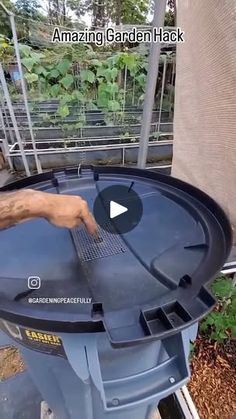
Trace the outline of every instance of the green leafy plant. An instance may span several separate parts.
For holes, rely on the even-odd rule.
[[[0,58],[2,62],[4,62],[8,60],[14,53],[14,49],[9,39],[5,36],[1,34],[0,35]]]
[[[82,70],[80,74],[81,80],[82,82],[86,82],[86,81],[90,83],[93,83],[95,80],[95,75],[91,70],[87,70],[85,69],[83,70]]]
[[[69,110],[69,106],[68,108],[67,104],[63,104],[62,106],[62,104],[58,107],[57,111],[58,115],[62,118],[64,118],[70,114]]]
[[[134,52],[116,52],[111,55],[104,55],[98,60],[91,46],[86,49],[87,53],[83,54],[74,47],[68,46],[65,50],[64,55],[56,54],[50,49],[45,49],[43,51],[37,51],[27,45],[20,45],[20,49],[25,76],[28,85],[29,95],[31,98],[38,92],[43,99],[51,98],[55,98],[59,99],[59,105],[52,122],[53,126],[59,120],[62,122],[66,118],[78,107],[80,115],[85,114],[85,109],[89,110],[102,109],[105,113],[105,121],[108,125],[125,124],[124,117],[124,111],[127,101],[133,103],[139,103],[142,101],[146,82],[146,73],[147,59],[145,55]],[[85,116],[77,121],[80,126],[86,122]]]
[[[60,82],[65,89],[68,90],[71,85],[73,84],[74,80],[73,76],[70,74],[68,74],[64,76],[60,81]]]
[[[71,62],[66,58],[62,60],[62,61],[58,63],[56,68],[58,71],[62,76],[66,75],[71,65]]]
[[[214,281],[211,288],[213,292],[218,299],[219,303],[216,310],[211,313],[201,322],[200,331],[208,335],[210,339],[220,342],[224,341],[225,339],[236,338],[236,288],[233,284],[232,279],[222,276]]]
[[[195,343],[196,342],[190,342],[190,350],[189,355],[188,359],[189,357],[189,361],[190,363],[195,353],[195,348],[196,350]]]

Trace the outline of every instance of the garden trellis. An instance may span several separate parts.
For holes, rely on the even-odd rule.
[[[30,170],[46,168],[53,162],[45,164],[45,155],[61,154],[61,164],[75,164],[76,158],[70,159],[68,154],[74,153],[79,163],[124,164],[135,164],[137,160],[142,120],[142,110],[147,79],[149,45],[138,45],[133,48],[100,48],[82,44],[74,45],[55,44],[52,49],[50,42],[54,26],[44,22],[27,19],[30,45],[25,45],[19,39],[19,52],[27,88],[27,105],[30,115],[25,110],[25,105],[21,101],[21,90],[18,83],[8,83],[24,152],[30,162]],[[148,136],[150,152],[148,162],[153,165],[160,160],[170,161],[172,150],[172,131],[175,65],[175,52],[172,45],[160,56],[160,70],[158,76],[158,88],[155,95],[155,106],[151,110],[151,128]],[[7,156],[13,158],[16,166],[16,158],[21,156],[22,151],[16,138],[8,108],[4,102],[3,111],[4,127],[9,145]],[[17,62],[14,58],[10,41],[0,55],[6,70],[18,71]],[[24,19],[15,17],[17,28],[24,23]],[[144,31],[151,25],[138,26]],[[38,162],[38,167],[32,158],[33,152]],[[126,151],[127,148],[134,150],[133,154]],[[128,25],[122,29],[130,29],[132,25]],[[113,152],[115,146],[119,156]],[[76,28],[82,29],[82,25]]]

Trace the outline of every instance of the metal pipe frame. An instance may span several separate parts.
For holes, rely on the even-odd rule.
[[[126,149],[135,148],[139,146],[139,142],[135,142],[137,143],[117,144],[101,145],[93,146],[87,146],[77,147],[54,149],[54,150],[46,148],[44,149],[38,149],[37,151],[39,155],[48,154],[56,154],[81,152],[86,151],[84,152],[91,151],[101,151],[111,149],[111,150],[118,149]],[[158,141],[149,143],[149,148],[156,146],[160,147],[173,144],[173,141],[168,141],[162,140],[164,141]],[[20,151],[14,149],[18,143],[15,143],[14,145],[10,147],[9,151],[9,155],[13,157],[14,156],[21,156],[21,155]],[[33,151],[29,150],[24,150],[25,155],[29,156],[33,156]],[[46,142],[38,142],[42,144]]]
[[[196,407],[194,403],[186,386],[185,384],[181,389],[183,395],[185,399],[185,400],[190,412],[193,419],[200,419],[200,418],[197,411]]]
[[[36,148],[38,143],[47,143],[62,142],[66,143],[75,142],[92,142],[97,141],[95,142],[112,141],[120,141],[124,139],[119,137],[113,137],[105,136],[103,137],[74,137],[60,138],[50,139],[52,138],[44,139],[39,139],[36,143]],[[169,132],[163,132],[159,133],[159,140],[154,140],[157,141],[162,141],[160,142],[166,141],[170,141],[168,140],[160,140],[160,137],[173,136],[173,131]],[[126,140],[130,139],[131,140],[135,138],[135,139],[139,139],[140,138],[140,134],[135,134],[125,137]],[[30,142],[24,139],[23,143],[26,144],[30,144]],[[14,140],[11,145],[15,144]],[[151,132],[150,137],[152,137],[152,133]]]
[[[124,88],[123,103],[123,123],[124,121],[124,116],[126,101],[126,97],[127,81],[127,72],[128,70],[127,65],[126,63],[125,69],[124,84]]]
[[[145,96],[144,103],[142,122],[141,133],[140,145],[138,159],[138,168],[145,168],[147,156],[149,136],[152,114],[152,110],[155,96],[155,92],[158,74],[159,64],[159,60],[161,48],[161,43],[152,43],[151,46],[149,56],[149,62]],[[155,5],[154,16],[152,24],[153,27],[161,27],[164,25],[164,21],[166,5],[166,0],[155,0]]]
[[[62,143],[66,144],[72,142],[78,142],[91,143],[97,141],[95,142],[112,141],[117,142],[117,143],[117,145],[126,144],[130,144],[128,143],[118,143],[118,140],[119,141],[123,140],[119,137],[105,137],[101,138],[93,137],[88,138],[72,137],[65,138],[67,139],[62,138],[52,139],[38,140],[36,144],[46,144],[57,143]],[[155,144],[160,143],[164,144],[162,143],[168,142],[173,140],[160,140],[160,137],[170,136],[171,134],[173,137],[173,132],[167,132],[165,133],[160,133],[159,139],[157,140],[152,141],[151,143],[155,142]],[[126,140],[135,138],[135,139],[139,140],[140,136],[141,135],[135,135],[131,136],[125,138]],[[30,144],[30,142],[24,141],[23,140],[23,144]],[[11,146],[11,150],[16,144],[14,141],[12,145]],[[94,147],[95,146],[91,145],[91,150],[93,146]]]
[[[104,128],[117,128],[122,127],[119,125],[115,125],[111,126],[102,126],[98,127],[94,126],[86,126],[79,129],[80,130],[81,136],[76,138],[86,138],[88,137],[83,137],[83,132],[87,130],[88,129],[96,130],[99,128],[103,129]],[[56,130],[63,130],[59,127],[54,127],[51,126],[47,127],[38,127],[37,130],[39,132],[44,130],[49,132],[52,131],[52,132]],[[173,122],[162,122],[161,121],[160,126],[166,127],[164,126],[171,125],[173,129]],[[130,123],[129,128],[136,127],[140,127],[140,125],[142,130],[142,128],[141,124],[131,124]],[[151,127],[155,128],[157,124],[157,122],[151,122],[150,125],[150,129]],[[28,128],[24,126],[20,128],[20,131],[27,132]],[[148,136],[149,136],[153,133],[149,131]],[[164,130],[161,134],[166,134]],[[72,139],[76,137],[66,137]],[[140,131],[140,138],[142,133]],[[134,137],[137,134],[133,134]],[[53,139],[48,139],[51,140]]]
[[[9,154],[9,145],[7,139],[7,134],[5,128],[4,120],[2,112],[0,107],[0,124],[2,127],[4,133],[4,137],[2,139],[3,146],[4,152],[4,157],[6,157],[9,165],[10,169],[13,170],[13,166],[11,158]]]
[[[221,273],[225,275],[229,274],[236,273],[236,261],[232,261],[234,262],[227,262],[223,267],[221,271]]]
[[[165,84],[166,76],[167,62],[167,58],[168,57],[164,56],[163,72],[162,79],[161,94],[160,103],[160,107],[158,121],[157,131],[159,135],[160,129],[161,119],[161,115],[163,103],[164,94]]]
[[[125,111],[124,110],[125,117],[133,116],[137,118],[142,116],[142,111],[141,109],[137,110],[127,110],[127,107]],[[36,114],[30,117],[33,119],[36,115],[37,119],[45,114],[56,112],[56,107],[55,109],[47,110],[46,108],[36,112],[32,111]],[[14,103],[13,107],[17,118],[22,118],[26,120],[27,118],[26,114],[24,112],[21,108],[19,109]],[[74,119],[66,119],[64,120],[70,122],[77,121],[76,117],[77,118],[78,114],[72,114],[72,115],[68,117],[74,117]],[[105,111],[101,110],[101,113],[94,113],[94,115],[97,115],[98,119],[105,116]],[[153,109],[153,114],[157,113],[158,114],[159,113],[159,109]],[[60,121],[60,117],[56,115],[52,116],[59,121]],[[164,112],[168,113],[170,109],[162,109],[162,112]],[[111,116],[117,112],[112,111],[108,111]],[[90,112],[93,113],[93,111]],[[130,105],[133,106],[135,105]]]
[[[11,101],[4,73],[1,63],[0,64],[0,80],[2,85],[3,91],[6,101],[10,115],[13,125],[15,131],[15,135],[18,143],[21,154],[21,155],[25,170],[27,176],[30,176],[30,172],[27,160],[25,154],[23,145],[21,137],[18,128],[16,119]]]
[[[26,111],[29,127],[31,139],[33,147],[35,160],[38,173],[42,173],[42,170],[40,162],[38,158],[37,153],[34,136],[32,126],[29,108],[28,103],[27,94],[24,77],[21,61],[18,40],[16,30],[14,14],[5,7],[2,2],[0,2],[0,6],[9,18],[13,37],[13,40],[16,57],[18,67],[20,75],[21,87],[22,87],[23,99]],[[29,176],[30,174],[26,175]],[[23,155],[22,158],[23,160]],[[27,171],[28,173],[28,168]]]
[[[171,82],[171,87],[174,87],[174,78],[176,70],[176,61],[172,61],[172,65]],[[174,97],[174,95],[173,90],[170,90],[169,101],[169,117],[171,114],[171,110],[172,104],[171,102]]]
[[[0,2],[0,6],[9,17],[11,13],[2,2]]]
[[[42,170],[40,162],[38,158],[35,141],[32,125],[30,113],[28,103],[27,94],[24,77],[21,61],[17,36],[14,16],[11,12],[9,16],[13,37],[13,39],[16,56],[18,68],[19,70],[21,83],[24,102],[25,107],[29,126],[30,135],[33,147],[35,160],[38,173],[42,173]]]
[[[10,120],[9,122],[10,117],[9,112],[6,106],[5,107],[4,99],[2,93],[3,93],[1,88],[0,91],[0,104],[2,112],[3,117],[3,121],[5,118],[5,128],[6,134],[7,136],[7,132],[9,132],[11,144],[15,143],[14,142],[14,138],[11,125],[10,124]],[[8,139],[6,136],[7,139],[8,141]]]

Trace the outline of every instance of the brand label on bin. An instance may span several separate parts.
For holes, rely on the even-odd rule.
[[[24,328],[1,319],[0,324],[0,329],[20,344],[30,349],[38,351],[43,353],[50,354],[56,356],[60,356],[66,358],[66,356],[61,338],[56,335],[43,332],[36,330]]]

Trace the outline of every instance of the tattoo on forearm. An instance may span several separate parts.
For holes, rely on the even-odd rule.
[[[4,228],[20,222],[25,219],[30,218],[30,211],[28,207],[27,209],[27,204],[24,200],[22,196],[20,196],[18,192],[13,192],[11,193],[0,193],[0,228]]]

